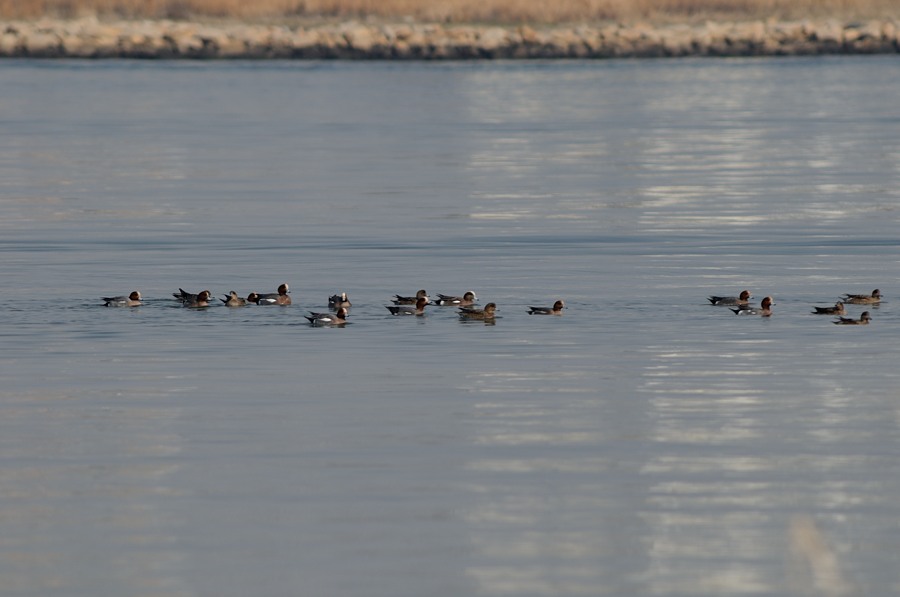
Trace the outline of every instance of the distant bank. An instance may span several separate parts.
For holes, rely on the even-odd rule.
[[[900,49],[900,35],[893,19],[843,23],[835,20],[795,21],[709,22],[697,26],[681,25],[617,24],[540,27],[421,24],[372,24],[355,22],[311,27],[295,27],[236,24],[214,25],[174,21],[137,21],[107,22],[94,19],[68,20],[43,20],[35,22],[0,21],[0,57],[192,59],[320,59],[429,60],[718,56],[753,56],[897,53]]]

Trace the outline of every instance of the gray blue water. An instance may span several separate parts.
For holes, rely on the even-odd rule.
[[[885,595],[900,592],[900,403],[897,335],[900,330],[900,60],[888,57],[428,64],[247,62],[223,63],[0,61],[0,263],[5,301],[0,326],[0,580],[4,596],[141,597],[343,596],[348,597],[570,596]],[[499,308],[495,325],[461,323],[452,308],[428,307],[426,317],[392,318],[385,308],[393,294],[473,292]],[[292,285],[292,306],[185,309],[170,299],[172,291],[271,292],[283,281]],[[885,297],[868,326],[836,326],[810,309],[879,287]],[[705,303],[708,294],[736,294],[744,288],[776,300],[772,318],[742,317]],[[302,317],[341,290],[354,302],[348,326],[312,329]],[[98,298],[137,290],[146,298],[138,309],[107,309]],[[549,305],[559,297],[569,306],[562,318],[529,316],[528,305]]]

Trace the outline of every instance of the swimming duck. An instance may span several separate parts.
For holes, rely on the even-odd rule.
[[[254,302],[259,305],[291,305],[291,300],[289,293],[290,291],[287,283],[283,283],[278,288],[276,293],[256,294]]]
[[[814,311],[811,312],[814,314],[842,315],[846,312],[845,311],[843,302],[839,301],[832,307],[813,307]]]
[[[348,298],[347,292],[342,292],[339,294],[333,295],[329,297],[328,301],[329,307],[334,309],[338,309],[342,307],[347,308],[351,307],[352,305]]]
[[[473,291],[467,291],[461,296],[456,296],[446,295],[438,293],[438,299],[434,304],[441,306],[468,306],[473,304],[478,301],[477,297]]]
[[[563,300],[557,300],[552,307],[529,307],[528,314],[551,315],[562,315],[562,310],[566,308]]]
[[[237,294],[233,289],[226,298],[219,298],[226,306],[233,307],[245,306],[247,304],[247,300],[240,297]]]
[[[343,307],[339,307],[335,313],[320,313],[310,312],[310,316],[303,316],[314,326],[341,326],[347,323],[346,319],[348,315],[348,310]]]
[[[730,296],[709,296],[707,299],[711,305],[747,305],[752,296],[749,290],[743,290],[738,297]]]
[[[182,301],[183,307],[198,308],[209,307],[209,300],[211,295],[209,291],[205,290],[195,295],[191,295]]]
[[[741,306],[730,310],[739,315],[759,315],[764,317],[768,317],[772,315],[771,307],[775,304],[770,296],[766,296],[761,302],[760,308],[754,308],[746,306]]]
[[[844,301],[849,304],[875,304],[880,303],[882,296],[879,289],[874,289],[871,295],[857,294],[847,294],[843,295]]]
[[[105,302],[105,307],[133,307],[142,305],[142,297],[139,291],[133,291],[127,296],[105,297],[100,298]]]
[[[395,298],[391,301],[396,305],[411,305],[416,304],[419,299],[424,298],[426,303],[430,302],[430,298],[425,290],[423,289],[418,291],[414,297],[408,296],[395,295]]]
[[[851,318],[840,317],[831,323],[839,325],[866,325],[872,320],[868,311],[864,311],[860,316],[859,320],[855,320]]]
[[[179,293],[173,293],[173,297],[179,300],[183,303],[187,301],[196,301],[200,293],[194,294],[188,292],[181,288],[179,288]],[[211,291],[207,290],[201,292],[204,292],[211,296]]]
[[[414,305],[408,305],[404,304],[393,306],[385,306],[390,311],[392,315],[412,315],[421,316],[425,314],[425,306],[429,303],[425,297],[419,297]]]
[[[476,320],[491,320],[495,318],[496,304],[492,302],[485,305],[483,309],[473,308],[475,307],[463,307],[459,309],[459,317],[465,320],[469,319]]]

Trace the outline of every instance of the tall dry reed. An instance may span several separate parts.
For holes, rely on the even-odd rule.
[[[832,17],[839,18],[896,18],[900,13],[900,0],[524,0],[0,0],[0,19],[71,18],[95,16],[100,18],[165,19],[218,18],[252,21],[279,19],[367,19],[391,20],[410,19],[417,21],[481,23],[563,23],[614,20],[623,21],[646,20],[667,21],[705,18],[746,19],[772,18],[787,19]]]

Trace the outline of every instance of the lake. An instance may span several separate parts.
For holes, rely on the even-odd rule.
[[[0,61],[0,252],[7,308],[0,322],[0,573],[4,595],[85,597],[324,596],[363,597],[560,596],[887,595],[900,591],[900,405],[898,361],[900,236],[900,63],[895,56],[860,57],[439,63],[72,61]],[[499,307],[495,322],[462,322],[453,307],[427,306],[425,317],[393,317],[386,308],[394,294],[411,295],[421,288],[434,295],[472,292]],[[706,301],[708,295],[736,295],[744,288],[775,300],[773,317],[739,317]],[[847,305],[848,316],[873,315],[869,326],[839,326],[811,309],[878,288],[885,299],[875,306]],[[282,281],[291,285],[292,306],[227,308],[217,298],[228,293],[273,292]],[[353,303],[346,327],[311,327],[303,317],[343,290]],[[206,309],[182,308],[171,294],[210,288],[217,303]],[[134,291],[145,297],[140,308],[105,308],[100,298]],[[528,315],[528,306],[548,306],[560,297],[568,306],[562,317]]]

